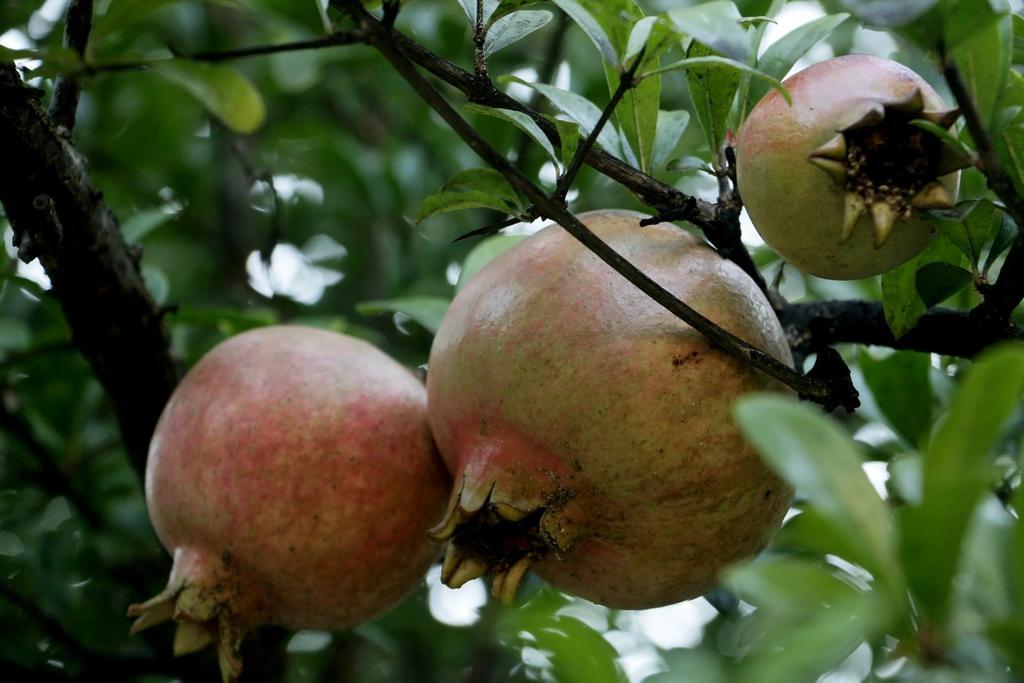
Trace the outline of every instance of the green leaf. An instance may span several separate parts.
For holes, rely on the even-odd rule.
[[[943,39],[947,48],[955,54],[964,43],[973,42],[985,35],[1001,44],[997,49],[1006,51],[1006,64],[1008,68],[1012,46],[1012,23],[1010,19],[1010,6],[1008,0],[987,0],[983,3],[976,0],[944,0],[937,9],[943,10]],[[1005,18],[1005,29],[1001,28],[991,33],[992,25],[1002,23]]]
[[[615,48],[609,36],[591,13],[575,0],[551,0],[561,9],[579,26],[595,45],[601,53],[604,63],[614,65],[619,64]]]
[[[508,14],[495,21],[488,31],[485,40],[483,49],[485,55],[489,56],[526,36],[547,24],[551,19],[553,15],[545,10],[523,10]]]
[[[555,591],[543,590],[518,610],[504,610],[498,623],[498,629],[502,636],[521,647],[528,645],[541,651],[547,656],[550,666],[545,668],[552,678],[560,683],[626,683],[627,679],[617,662],[618,654],[601,634],[580,620],[557,612],[565,603],[564,598],[550,595]]]
[[[769,25],[774,22],[772,21],[778,14],[785,5],[787,0],[771,0],[771,4],[764,12],[766,19],[765,21],[757,22],[750,31],[750,38],[751,52],[749,61],[752,65],[756,61],[756,57],[759,50],[765,33]]]
[[[687,83],[697,118],[705,134],[705,138],[713,158],[717,158],[718,152],[725,138],[728,115],[741,80],[740,72],[733,69],[694,66],[687,69],[686,74]],[[687,58],[705,57],[711,54],[711,49],[703,43],[694,40],[687,53]]]
[[[822,17],[807,23],[793,30],[767,48],[765,52],[757,61],[756,65],[758,70],[768,75],[781,80],[804,54],[831,33],[841,24],[849,18],[850,14],[842,13]],[[747,113],[767,93],[769,86],[763,81],[756,81],[751,83],[744,106]]]
[[[905,25],[917,19],[937,4],[940,0],[901,0],[897,3],[890,0],[840,0],[840,4],[867,25],[879,28],[893,28]]]
[[[749,653],[745,654],[737,681],[763,683],[790,683],[794,681],[812,681],[836,666],[862,642],[882,632],[892,620],[895,611],[877,594],[860,592],[851,585],[849,576],[824,564],[800,559],[784,558],[750,563],[727,571],[725,582],[756,608],[744,628],[744,639],[752,640]]]
[[[930,370],[930,361],[927,354],[907,352],[896,352],[881,360],[875,360],[862,348],[858,364],[875,401],[889,425],[912,446],[916,447],[922,443],[931,426],[933,397],[929,378]]]
[[[401,313],[406,315],[432,334],[435,334],[450,304],[449,300],[443,297],[427,296],[411,296],[382,300],[376,300],[363,302],[356,305],[356,310],[359,314],[367,317],[384,313]]]
[[[578,123],[574,121],[568,121],[556,118],[551,118],[558,132],[560,141],[561,154],[564,167],[568,167],[570,164],[578,146],[580,135],[580,127]]]
[[[139,243],[152,232],[176,217],[177,213],[158,208],[141,211],[134,214],[122,223],[121,228],[125,241],[131,244]]]
[[[972,150],[961,140],[957,136],[954,130],[948,130],[941,127],[930,121],[923,119],[912,119],[910,124],[931,134],[948,146],[957,151],[960,155],[966,159],[971,159]]]
[[[689,122],[690,114],[685,110],[677,110],[673,111],[659,111],[657,130],[650,166],[651,170],[655,172],[662,168],[677,146],[683,135]]]
[[[80,70],[83,66],[81,56],[73,50],[65,47],[61,47],[30,49],[13,49],[0,45],[0,60],[9,61],[28,59],[42,61],[41,65],[34,68],[31,72],[32,76],[54,77],[62,73],[72,73]]]
[[[483,240],[470,251],[462,265],[462,267],[456,287],[456,291],[460,291],[470,279],[492,260],[528,237],[524,235],[494,235]]]
[[[924,618],[937,626],[944,624],[948,616],[953,581],[960,559],[962,543],[975,507],[989,486],[992,463],[990,451],[1000,430],[1019,403],[1024,387],[1024,346],[1006,345],[985,352],[967,373],[956,393],[945,420],[934,434],[925,453],[922,504],[906,509],[901,521],[902,554],[910,586],[916,603]]]
[[[928,308],[937,305],[958,292],[974,280],[971,272],[963,268],[947,263],[937,262],[924,265],[916,274],[916,287],[923,304]]]
[[[884,314],[887,322],[895,337],[901,337],[911,330],[927,309],[917,289],[917,272],[928,263],[943,262],[959,265],[961,258],[958,248],[948,239],[940,234],[929,246],[926,250],[913,259],[894,269],[883,274],[881,282]]]
[[[1001,211],[991,200],[967,200],[959,203],[952,211],[937,211],[932,213],[941,231],[968,259],[972,265],[977,266],[983,248],[997,232],[1001,219],[997,213]]]
[[[516,209],[497,196],[488,192],[472,190],[463,190],[461,191],[444,191],[430,195],[421,202],[415,221],[418,224],[436,215],[474,208],[488,208],[506,214],[516,214]]]
[[[1024,64],[1024,17],[1016,13],[1012,15],[1013,35],[1012,46],[1012,64],[1017,65]]]
[[[634,24],[630,32],[625,53],[622,60],[623,64],[629,67],[634,57],[638,55],[642,49],[646,48],[655,26],[660,20],[660,17],[651,16],[642,18]]]
[[[715,0],[696,6],[672,10],[667,15],[680,32],[709,47],[713,51],[740,62],[746,62],[751,53],[750,41],[746,31],[741,24],[741,16],[734,3],[727,0]]]
[[[862,469],[862,460],[856,445],[841,428],[814,408],[787,397],[761,395],[740,399],[734,412],[740,428],[770,467],[807,497],[821,515],[847,544],[858,549],[857,555],[847,559],[859,564],[890,586],[899,585],[898,570],[895,564],[887,509]]]
[[[477,15],[477,0],[459,0],[460,4],[466,15],[471,26],[475,26]],[[500,0],[483,0],[482,15],[484,25],[486,26],[489,20],[501,4]]]
[[[601,117],[601,109],[595,104],[578,94],[545,84],[537,83],[531,83],[512,77],[511,79],[536,90],[553,103],[557,109],[580,125],[583,135],[589,135]],[[622,147],[620,137],[612,125],[605,125],[598,136],[598,144],[611,154],[620,155]]]
[[[448,179],[442,187],[442,191],[477,191],[487,193],[507,202],[511,205],[519,208],[523,208],[516,192],[500,172],[492,168],[477,168],[460,171]]]
[[[558,164],[559,158],[551,142],[541,129],[530,116],[522,112],[509,109],[493,108],[475,104],[467,104],[462,107],[468,112],[500,118],[517,126],[522,130],[543,149],[554,164]]]
[[[696,171],[700,171],[705,173],[714,174],[714,169],[707,164],[702,158],[693,156],[687,156],[674,159],[667,164],[666,170],[675,173],[686,173]]]
[[[998,111],[997,106],[1001,99],[1008,75],[1012,58],[1012,21],[1010,15],[1006,14],[999,20],[993,22],[983,29],[966,34],[963,39],[958,41],[958,47],[952,51],[952,55],[974,100],[982,119],[987,125],[991,125]]]
[[[252,133],[261,126],[265,118],[265,109],[262,97],[249,80],[239,72],[226,66],[204,64],[182,60],[170,60],[153,65],[154,70],[187,91],[211,113],[237,133]]]
[[[1016,238],[1018,233],[1018,229],[1012,218],[1001,210],[996,216],[997,224],[995,234],[983,267],[983,274],[986,276],[998,257],[1009,248]]]
[[[279,319],[277,313],[271,309],[250,308],[240,309],[227,307],[205,306],[181,306],[172,310],[169,315],[174,325],[182,324],[214,327],[227,337],[249,329],[276,324]]]
[[[662,73],[674,70],[698,67],[711,67],[735,70],[766,81],[779,91],[787,103],[792,103],[791,95],[781,81],[761,72],[754,68],[742,63],[728,58],[715,55],[710,56],[686,58],[661,67],[656,71]]]
[[[1003,94],[1002,107],[1021,107],[1016,117],[1002,129],[996,137],[995,143],[1003,163],[1013,182],[1015,190],[1020,194],[1024,194],[1024,75],[1015,70],[1009,70],[1005,89]]]

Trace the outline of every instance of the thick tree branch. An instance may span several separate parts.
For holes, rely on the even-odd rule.
[[[52,291],[71,327],[74,343],[90,363],[114,404],[126,445],[137,472],[143,472],[149,439],[160,413],[177,380],[178,371],[169,353],[169,341],[160,311],[144,285],[138,265],[121,234],[117,222],[88,178],[84,161],[24,86],[13,64],[0,62],[0,89],[6,93],[0,100],[0,145],[5,157],[0,169],[0,196],[23,260],[38,256],[52,282]]]
[[[935,309],[924,315],[910,332],[898,339],[894,337],[885,319],[882,304],[878,302],[852,300],[846,301],[829,300],[785,305],[777,312],[795,354],[802,357],[828,346],[840,343],[854,343],[968,358],[975,356],[987,347],[1000,341],[1024,340],[1024,330],[1015,326],[1008,326],[998,331],[994,329],[980,329],[968,312],[948,309]]]
[[[64,37],[64,45],[74,50],[81,57],[85,56],[92,22],[93,0],[71,0],[66,13]],[[69,132],[73,129],[80,95],[80,84],[76,79],[62,75],[57,78],[49,110],[50,115],[56,125],[61,126]]]
[[[504,175],[511,185],[528,199],[541,215],[555,221],[591,251],[647,295],[723,349],[745,362],[793,388],[803,397],[830,407],[842,406],[850,410],[857,406],[856,393],[851,387],[838,387],[834,382],[818,381],[795,371],[787,365],[718,326],[678,299],[601,240],[558,202],[552,199],[483,139],[426,80],[393,43],[395,32],[374,22],[358,0],[342,0],[343,6],[367,32],[369,43],[381,53],[407,82],[484,161]]]
[[[976,147],[979,158],[977,166],[986,177],[990,188],[1002,202],[1020,230],[1008,253],[997,282],[984,290],[985,301],[977,307],[974,317],[985,326],[1003,324],[1024,297],[1024,199],[1017,193],[996,149],[974,100],[953,58],[943,51],[942,58],[943,74],[957,102]]]

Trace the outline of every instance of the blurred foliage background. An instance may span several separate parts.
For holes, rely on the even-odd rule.
[[[1024,526],[1018,521],[1023,414],[1019,407],[1022,357],[1010,350],[994,357],[970,387],[958,389],[969,363],[955,359],[844,346],[865,405],[856,414],[824,419],[811,409],[755,402],[744,405],[743,421],[771,462],[802,486],[796,510],[770,551],[706,598],[641,613],[611,610],[557,593],[531,578],[513,609],[489,604],[480,579],[455,592],[440,585],[436,566],[408,601],[372,623],[340,633],[260,631],[245,644],[246,681],[650,681],[1024,681]],[[269,56],[233,63],[262,96],[266,121],[249,135],[233,131],[159,70],[126,70],[87,78],[74,138],[130,242],[142,245],[146,284],[167,313],[175,353],[186,368],[225,336],[276,321],[316,325],[369,339],[410,366],[425,364],[432,335],[476,243],[452,238],[502,217],[484,209],[445,214],[415,225],[419,203],[457,172],[481,163],[370,48],[355,46]],[[170,563],[148,524],[139,476],[129,467],[111,409],[86,363],[78,356],[40,264],[17,262],[9,228],[0,218],[7,254],[0,289],[0,680],[212,680],[217,666],[210,652],[172,661],[169,628],[129,638],[125,606],[162,589]],[[324,35],[323,16],[315,0],[100,2],[93,50],[99,63],[302,39]],[[490,73],[534,80],[543,71],[551,40],[560,42],[550,81],[603,105],[608,97],[604,71],[584,33],[559,17],[491,58]],[[796,67],[855,50],[890,57],[916,69],[951,101],[925,49],[900,33],[866,29],[851,17],[809,49]],[[465,15],[456,0],[418,0],[404,5],[397,26],[431,49],[461,65],[472,65],[472,44]],[[54,50],[59,46],[65,0],[5,0],[0,6],[0,45],[9,50]],[[524,142],[520,130],[496,118],[472,116],[474,124],[530,176],[553,188],[555,170],[539,147]],[[859,3],[737,1],[742,16],[757,17],[777,10],[764,45],[807,23]],[[779,285],[789,300],[882,297],[880,280],[829,283],[788,269]],[[627,191],[585,167],[570,197],[573,209],[643,208]],[[716,180],[683,159],[654,174],[686,191],[714,200]],[[694,115],[670,159],[713,158]],[[694,111],[683,73],[664,77],[661,109]],[[778,258],[746,228],[744,236],[768,279],[778,275]],[[33,85],[52,87],[47,63],[23,61]],[[985,197],[981,175],[967,171],[962,196]],[[944,303],[967,307],[978,299],[972,288],[958,288]],[[702,3],[670,0],[640,3],[651,13]],[[491,240],[475,254],[477,262],[501,245]],[[529,101],[528,88],[505,84],[513,95]],[[781,447],[771,435],[796,435]],[[943,586],[927,593],[928,575]]]

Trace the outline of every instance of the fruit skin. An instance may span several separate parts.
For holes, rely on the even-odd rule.
[[[136,631],[171,616],[186,626],[179,652],[197,649],[211,638],[218,643],[225,680],[238,675],[237,645],[244,631],[264,622],[292,629],[314,628],[337,629],[359,624],[393,606],[419,582],[440,548],[427,535],[427,528],[442,512],[451,486],[428,429],[425,388],[413,374],[367,342],[313,328],[278,326],[258,329],[230,338],[211,351],[188,373],[164,409],[151,442],[145,484],[150,517],[161,543],[175,556],[171,579],[163,594],[129,612],[141,617]]]
[[[783,81],[794,100],[791,108],[777,90],[769,92],[752,110],[738,136],[736,146],[738,188],[754,226],[767,243],[792,265],[810,274],[829,279],[857,279],[883,273],[911,259],[927,247],[937,231],[932,223],[915,214],[910,220],[897,221],[890,237],[881,248],[875,248],[871,215],[862,215],[846,244],[840,241],[844,216],[844,188],[808,160],[809,155],[862,115],[871,104],[901,101],[920,89],[926,111],[937,111],[946,108],[940,97],[918,74],[893,61],[857,53],[814,64]],[[938,179],[952,196],[957,192],[958,173],[950,173]]]
[[[444,568],[456,586],[486,566],[496,573],[495,593],[510,598],[505,580],[524,568],[514,566],[522,551],[498,558],[469,538],[473,526],[501,516],[531,526],[525,539],[509,533],[504,546],[530,547],[525,556],[542,578],[570,593],[616,608],[649,608],[700,595],[715,584],[720,568],[762,549],[789,507],[793,492],[763,464],[732,422],[734,399],[750,391],[783,390],[774,380],[711,345],[703,336],[673,316],[555,225],[547,227],[490,262],[455,298],[434,339],[427,380],[430,418],[435,437],[457,485],[446,518],[437,528],[442,536],[454,532]],[[780,326],[765,297],[742,271],[693,236],[668,223],[640,228],[641,213],[599,210],[578,216],[591,230],[662,285],[715,322],[788,364],[793,363]]]

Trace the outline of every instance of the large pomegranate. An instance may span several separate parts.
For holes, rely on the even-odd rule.
[[[129,616],[136,616],[133,632],[172,618],[177,622],[176,655],[216,644],[224,680],[232,680],[240,673],[239,642],[248,629],[265,622],[295,629],[349,627],[383,612],[413,588],[440,550],[426,529],[442,513],[449,490],[448,477],[434,447],[427,420],[425,390],[416,377],[385,354],[361,340],[312,328],[280,326],[245,332],[218,345],[190,371],[167,404],[152,439],[146,475],[146,494],[151,520],[164,547],[173,554],[174,563],[166,590],[147,602],[130,607]]]
[[[493,573],[492,593],[508,602],[528,567],[560,589],[615,608],[648,608],[699,595],[714,585],[720,568],[762,549],[791,503],[792,491],[765,467],[734,425],[731,410],[737,396],[757,390],[780,390],[775,381],[717,348],[642,293],[555,224],[515,246],[482,269],[455,298],[434,340],[427,380],[431,427],[456,484],[447,515],[433,533],[450,540],[441,577],[452,587],[488,572]],[[596,234],[666,288],[715,322],[788,364],[792,360],[780,326],[764,296],[740,269],[686,232],[670,224],[640,227],[640,213],[601,210],[578,217]]]
[[[926,81],[906,67],[889,60],[861,54],[840,57],[812,65],[784,81],[793,99],[792,106],[775,90],[764,97],[751,112],[736,141],[738,187],[753,224],[766,242],[791,264],[810,274],[831,279],[854,279],[882,273],[914,257],[928,245],[935,233],[935,225],[918,210],[953,207],[960,169],[968,161],[933,134],[909,123],[922,118],[948,130],[959,114],[948,109]]]

